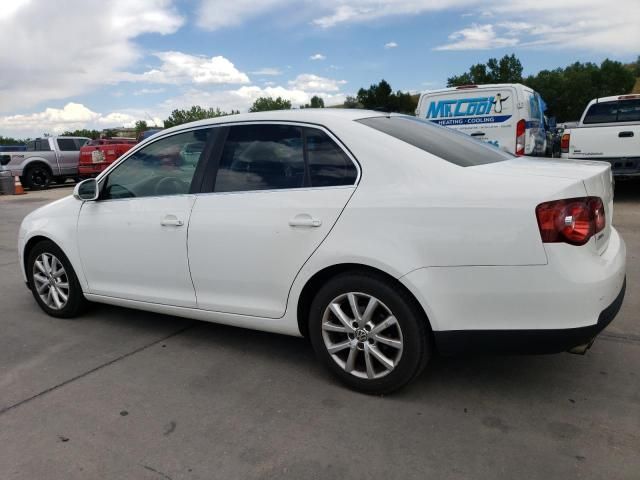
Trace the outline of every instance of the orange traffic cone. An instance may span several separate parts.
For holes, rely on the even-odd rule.
[[[15,176],[14,191],[14,195],[21,195],[26,193],[20,181],[20,180],[19,176]]]

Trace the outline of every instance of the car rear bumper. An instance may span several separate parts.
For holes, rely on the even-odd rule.
[[[612,227],[607,248],[598,256],[590,245],[579,247],[555,243],[547,249],[548,264],[519,266],[474,266],[421,268],[399,279],[416,297],[423,307],[430,321],[436,341],[444,352],[483,351],[537,353],[562,351],[590,341],[616,314],[623,297],[626,271],[626,246],[617,231]]]
[[[529,354],[543,354],[564,352],[583,345],[588,348],[598,334],[611,323],[621,308],[626,290],[626,279],[620,291],[614,301],[600,313],[596,324],[584,327],[564,329],[520,330],[474,330],[447,331],[433,332],[438,352],[444,355],[453,355],[465,353]]]

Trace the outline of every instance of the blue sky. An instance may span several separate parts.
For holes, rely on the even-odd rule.
[[[322,96],[327,104],[341,103],[345,96],[384,78],[396,89],[416,91],[444,87],[447,77],[464,71],[472,64],[513,52],[522,60],[526,73],[563,66],[575,61],[602,61],[605,57],[632,62],[640,52],[640,1],[624,0],[617,2],[614,16],[606,3],[599,0],[552,0],[500,2],[496,0],[328,0],[321,2],[286,0],[195,0],[183,1],[161,0],[56,0],[0,0],[0,63],[4,72],[0,78],[0,136],[30,136],[82,127],[99,128],[128,125],[137,120],[160,121],[173,109],[197,104],[245,111],[258,95],[285,96],[297,107],[315,94]]]

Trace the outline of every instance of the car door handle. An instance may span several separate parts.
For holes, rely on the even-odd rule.
[[[179,227],[184,225],[184,222],[176,217],[175,215],[167,215],[162,219],[161,224],[163,226],[172,226]]]
[[[320,219],[313,218],[310,214],[300,214],[289,220],[289,226],[294,227],[319,227],[323,224]]]
[[[632,137],[634,136],[634,132],[632,131],[623,131],[618,134],[619,137],[623,138]]]
[[[483,132],[475,132],[470,134],[472,135],[470,136],[474,137],[485,136],[485,133]]]

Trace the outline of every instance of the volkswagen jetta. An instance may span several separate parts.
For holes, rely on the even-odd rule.
[[[39,209],[24,218],[19,235],[19,254],[25,280],[43,311],[56,317],[71,317],[80,313],[88,300],[284,334],[307,336],[324,364],[350,387],[369,393],[387,393],[404,385],[421,372],[432,353],[478,352],[541,353],[584,351],[619,310],[625,287],[625,244],[612,225],[613,195],[610,165],[598,162],[556,161],[513,156],[454,131],[408,116],[358,110],[327,109],[246,114],[201,121],[165,130],[133,148],[97,178],[78,183],[73,195]]]

